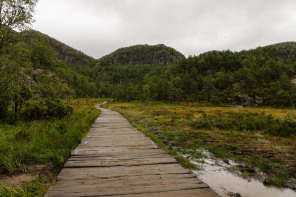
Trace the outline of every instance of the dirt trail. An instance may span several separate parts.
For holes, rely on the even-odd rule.
[[[178,162],[171,156],[161,149],[147,137],[145,136],[134,127],[122,116],[117,112],[99,108],[102,112],[95,122],[87,135],[76,149],[72,151],[71,156],[58,176],[56,184],[50,187],[45,196],[118,196],[193,196],[214,197],[218,196],[209,186],[201,181],[193,174],[188,170],[182,168]]]

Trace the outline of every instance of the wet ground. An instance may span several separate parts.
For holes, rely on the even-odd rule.
[[[198,162],[193,158],[189,158],[191,162],[198,166],[198,168],[201,168],[202,170],[193,171],[202,181],[206,183],[212,188],[220,195],[223,197],[233,196],[252,197],[260,197],[264,196],[273,197],[296,197],[296,192],[290,189],[279,189],[275,187],[266,186],[261,182],[252,178],[243,178],[237,174],[231,172],[226,169],[233,168],[238,164],[230,160],[223,161],[223,160],[215,158],[208,151],[203,149],[199,149],[200,153],[201,152],[208,157]]]

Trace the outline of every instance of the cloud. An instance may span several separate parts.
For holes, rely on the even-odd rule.
[[[138,44],[155,44],[162,43],[175,48],[186,55],[192,55],[211,50],[223,50],[227,49],[236,50],[241,50],[278,42],[289,41],[295,40],[296,6],[296,1],[292,0],[251,0],[249,1],[239,0],[129,0],[40,0],[39,4],[36,9],[36,23],[32,27],[55,38],[94,57],[98,58],[111,52],[121,47]]]

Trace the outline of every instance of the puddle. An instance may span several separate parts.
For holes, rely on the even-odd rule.
[[[204,170],[197,171],[199,170],[192,171],[197,175],[199,179],[206,183],[220,195],[223,197],[236,196],[240,196],[236,194],[239,194],[243,197],[260,197],[264,196],[271,197],[296,197],[296,192],[290,189],[280,189],[273,187],[267,187],[261,182],[257,180],[253,179],[245,179],[239,176],[228,171],[226,168],[237,165],[234,161],[229,160],[229,164],[220,159],[214,158],[208,151],[203,149],[199,149],[198,151],[202,152],[205,156],[206,154],[208,158],[203,159],[205,163],[200,163],[195,160],[189,158],[191,162],[198,166]]]

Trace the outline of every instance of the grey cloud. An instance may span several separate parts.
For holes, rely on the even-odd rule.
[[[163,43],[175,48],[186,55],[197,55],[200,53],[211,50],[222,50],[226,49],[237,50],[241,50],[278,42],[289,41],[295,40],[296,30],[295,31],[296,15],[294,11],[296,7],[296,1],[292,0],[251,0],[249,1],[241,0],[131,0],[40,0],[37,10],[36,17],[36,23],[32,27],[51,36],[94,57],[98,58],[109,53],[118,48],[131,45],[140,44],[154,44]]]

